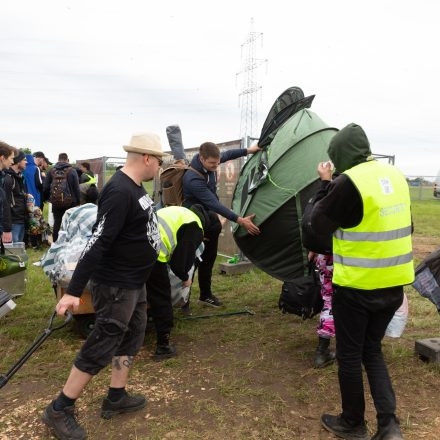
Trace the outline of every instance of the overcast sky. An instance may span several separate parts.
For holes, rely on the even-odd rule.
[[[258,133],[273,101],[283,90],[294,85],[302,87],[306,95],[317,94],[311,109],[330,125],[341,128],[351,121],[362,125],[369,136],[373,152],[396,155],[396,165],[408,175],[434,175],[440,168],[440,130],[439,7],[436,1],[347,0],[273,1],[172,1],[54,0],[24,1],[2,2],[0,13],[0,139],[19,147],[43,150],[52,161],[59,152],[67,152],[72,160],[103,156],[123,156],[122,147],[134,132],[153,131],[160,135],[164,148],[168,149],[165,127],[176,123],[181,126],[185,147],[194,147],[205,141],[221,142],[236,139],[240,136],[240,111],[237,100],[242,84],[235,74],[242,69],[241,46],[248,34],[252,16],[255,30],[263,33],[263,44],[258,44],[257,57],[269,59],[267,66],[260,68],[257,80],[263,87],[258,100]]]

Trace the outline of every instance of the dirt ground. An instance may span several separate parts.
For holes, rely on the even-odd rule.
[[[106,391],[109,370],[96,377],[77,404],[80,421],[88,431],[90,439],[200,439],[307,440],[335,438],[320,427],[319,417],[324,412],[336,414],[341,410],[336,365],[317,371],[312,365],[316,340],[314,330],[316,322],[300,320],[290,315],[283,315],[275,308],[267,310],[263,309],[253,316],[241,316],[218,320],[211,319],[190,323],[177,322],[174,340],[180,353],[177,358],[158,363],[150,359],[153,342],[149,336],[133,368],[129,390],[147,395],[150,402],[144,410],[107,421],[99,417],[100,402]],[[384,339],[384,352],[397,396],[398,412],[406,439],[440,440],[440,417],[438,406],[440,391],[440,366],[423,362],[414,355],[414,340],[426,331],[434,332],[432,328],[424,329],[422,324],[410,321],[402,339]],[[0,391],[0,440],[52,438],[40,420],[42,410],[59,391],[68,371],[67,366],[42,365],[23,379],[17,378]],[[414,237],[414,252],[419,260],[440,244],[440,239]],[[366,417],[370,434],[374,434],[376,428],[374,407],[367,391],[367,408]],[[63,342],[61,338],[57,343],[62,347]]]
[[[414,255],[418,260],[422,260],[428,255],[436,249],[440,244],[440,239],[433,237],[428,237],[424,236],[414,235],[413,238],[413,251]]]
[[[161,364],[152,361],[145,349],[141,354],[130,383],[130,390],[147,395],[150,401],[147,408],[135,414],[121,416],[109,422],[99,418],[100,400],[106,389],[102,379],[92,384],[78,404],[79,418],[88,431],[90,439],[283,439],[328,439],[335,438],[320,427],[319,416],[324,412],[337,413],[339,409],[337,377],[335,365],[319,372],[311,367],[314,345],[299,352],[298,347],[308,343],[305,339],[287,342],[273,339],[261,345],[259,340],[239,346],[227,342],[219,344],[215,333],[202,335],[197,342],[178,338],[176,342],[181,354],[178,358]],[[405,366],[396,370],[392,364],[401,364],[402,360],[392,354],[413,347],[411,337],[407,334],[406,339],[395,342],[385,341],[385,350],[394,385],[397,392],[399,413],[407,439],[436,440],[440,438],[440,417],[438,411],[438,398],[440,392],[439,369],[426,370],[426,365],[414,357],[405,360]],[[51,438],[40,420],[42,409],[59,391],[62,382],[46,378],[42,381],[8,385],[1,394],[0,422],[4,429],[0,436],[2,440]],[[375,428],[372,400],[367,396],[367,418],[371,435]],[[276,325],[268,315],[261,330],[273,335]],[[231,320],[247,319],[253,320],[258,318],[244,317]],[[270,344],[270,359],[267,358],[267,349]]]

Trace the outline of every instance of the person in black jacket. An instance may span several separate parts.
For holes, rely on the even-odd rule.
[[[80,204],[80,194],[79,181],[77,173],[69,163],[68,157],[66,153],[59,153],[58,161],[48,174],[47,178],[44,182],[43,193],[44,200],[49,200],[52,204],[52,212],[54,217],[53,236],[53,242],[57,240],[62,218],[67,209],[69,209]],[[65,188],[60,190],[64,193],[65,202],[62,201],[59,196],[57,186],[51,184],[56,180],[56,176],[64,172]]]
[[[259,228],[251,221],[254,216],[241,217],[228,208],[221,204],[217,195],[217,169],[221,163],[255,153],[261,149],[257,145],[246,149],[235,149],[226,151],[222,153],[217,145],[211,142],[205,142],[200,147],[199,154],[195,155],[191,162],[191,166],[197,173],[189,169],[183,177],[183,189],[184,199],[183,206],[189,208],[195,204],[200,204],[208,212],[210,220],[210,227],[205,231],[205,249],[202,256],[202,262],[198,268],[198,275],[200,291],[200,301],[210,306],[219,307],[223,303],[212,293],[211,286],[212,271],[217,254],[218,240],[222,228],[218,214],[242,226],[252,235],[260,234]]]
[[[403,239],[407,244],[411,231],[409,195],[404,178],[390,166],[384,165],[383,177],[378,178],[373,168],[364,168],[370,164],[375,165],[367,136],[361,127],[355,124],[349,124],[335,135],[329,145],[328,154],[340,175],[332,181],[331,163],[319,163],[318,172],[322,182],[311,215],[311,227],[319,235],[333,234],[334,271],[333,276],[333,311],[336,333],[336,354],[343,413],[339,415],[322,414],[321,424],[329,431],[345,439],[369,440],[364,418],[365,406],[362,365],[365,369],[376,410],[378,429],[372,440],[394,440],[403,439],[396,414],[396,398],[382,353],[381,343],[388,325],[403,299],[403,284],[407,284],[413,276],[412,253],[396,258],[384,256],[384,249],[390,250],[389,241]],[[392,217],[405,218],[405,227],[385,232],[379,228],[386,222],[391,225]],[[391,266],[399,275],[400,280],[391,286],[387,276],[375,273],[377,268],[387,269]],[[354,280],[359,273],[363,274],[367,287],[359,288]],[[359,225],[366,225],[366,219],[377,226],[372,230],[359,232]],[[355,173],[355,169],[367,170],[363,184],[359,188],[360,179]],[[366,244],[376,250],[374,255],[364,249]],[[349,256],[342,254],[341,249],[351,248]],[[394,201],[384,202],[389,195],[395,195]],[[335,250],[335,245],[339,246],[339,253]],[[397,203],[397,205],[387,205],[384,203]],[[407,267],[404,258],[409,258]]]
[[[32,154],[36,166],[34,178],[36,190],[40,193],[40,204],[38,205],[42,210],[44,202],[42,197],[44,185],[44,181],[46,177],[45,171],[49,165],[53,165],[52,164],[42,151],[38,151]]]
[[[78,423],[74,414],[74,404],[90,380],[111,362],[112,374],[108,395],[102,400],[101,417],[107,420],[118,414],[139,410],[145,407],[146,399],[142,396],[128,394],[125,388],[134,357],[142,346],[147,321],[145,284],[156,261],[160,248],[160,237],[153,202],[144,189],[142,182],[152,180],[158,171],[164,155],[157,134],[144,133],[133,136],[130,144],[123,147],[128,154],[125,166],[114,174],[104,188],[98,203],[97,219],[92,234],[78,262],[66,292],[56,306],[57,313],[62,317],[67,309],[78,308],[83,291],[90,279],[91,293],[96,314],[95,325],[79,352],[61,393],[44,411],[43,422],[55,431],[57,438],[82,440],[87,437],[85,430]]]
[[[3,209],[6,203],[6,195],[3,186],[4,176],[5,178],[4,170],[8,169],[13,163],[15,148],[4,142],[0,141],[0,236],[2,241],[8,242],[12,242],[12,232],[3,232]]]
[[[6,196],[6,202],[3,208],[3,231],[12,233],[11,242],[23,242],[24,238],[27,215],[27,208],[26,204],[27,198],[27,192],[24,178],[22,173],[26,166],[26,157],[24,151],[18,150],[16,156],[14,157],[13,164],[9,169],[5,171],[5,176],[3,185]]]

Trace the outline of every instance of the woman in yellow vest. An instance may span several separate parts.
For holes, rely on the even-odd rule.
[[[149,307],[148,313],[153,319],[155,325],[157,337],[157,346],[152,358],[159,360],[176,356],[176,348],[170,344],[170,333],[173,326],[173,309],[171,299],[171,289],[167,266],[169,266],[176,276],[181,279],[184,287],[190,286],[192,281],[188,274],[195,262],[196,252],[203,240],[203,231],[208,226],[209,216],[201,205],[194,205],[189,209],[177,205],[159,209],[157,213],[161,243],[160,253],[146,284]]]
[[[409,190],[405,177],[393,166],[373,160],[367,136],[361,127],[351,123],[334,136],[327,151],[340,175],[332,181],[330,163],[321,163],[318,168],[322,186],[312,210],[311,225],[314,231],[319,234],[333,233],[334,283],[333,310],[336,332],[336,352],[343,412],[338,416],[324,414],[321,418],[322,425],[328,430],[345,439],[368,439],[364,417],[365,407],[362,372],[362,363],[366,371],[377,414],[378,429],[373,440],[394,440],[403,439],[396,414],[396,399],[382,353],[381,342],[388,324],[403,301],[403,286],[412,282],[414,278],[411,238],[412,231]]]

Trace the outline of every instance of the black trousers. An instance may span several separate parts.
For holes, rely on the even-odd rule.
[[[169,335],[173,326],[173,309],[171,299],[171,289],[167,267],[167,264],[157,261],[154,266],[146,283],[148,303],[149,305],[148,314],[153,318],[157,335],[157,344],[167,344],[169,340]]]
[[[61,226],[62,218],[64,214],[68,208],[62,208],[56,207],[52,205],[52,213],[54,218],[53,235],[52,233],[54,243],[57,240],[59,231]]]
[[[364,365],[377,414],[378,422],[385,425],[396,412],[396,400],[382,352],[381,342],[385,334],[386,329],[395,312],[403,302],[403,287],[398,287],[368,291],[334,286],[335,290],[333,294],[333,311],[336,333],[336,354],[339,368],[338,372],[342,404],[342,416],[347,420],[354,423],[358,423],[364,420],[365,404],[362,371],[362,364]]]
[[[200,292],[200,299],[204,299],[212,295],[211,284],[213,266],[216,260],[219,236],[221,232],[222,228],[218,215],[212,211],[208,211],[210,222],[210,226],[204,232],[204,242],[205,248],[203,254],[201,255],[202,261],[198,265],[198,276]]]

